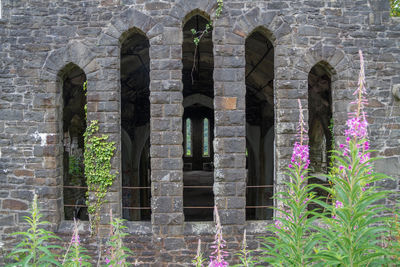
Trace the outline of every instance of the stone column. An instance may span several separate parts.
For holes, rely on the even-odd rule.
[[[214,103],[215,115],[214,162],[215,166],[214,183],[214,188],[215,202],[219,209],[221,220],[225,230],[231,234],[238,233],[245,223],[246,187],[246,173],[245,166],[246,162],[245,151],[246,147],[245,132],[245,52],[244,39],[232,33],[228,19],[217,19],[213,35],[214,49]]]
[[[182,171],[183,165],[182,156],[183,152],[182,145],[182,118],[183,112],[182,103],[183,99],[182,92],[182,63],[181,58],[182,30],[180,25],[164,26],[162,35],[150,40],[150,60],[151,64],[150,77],[150,98],[151,108],[150,131],[151,176],[152,186],[151,190],[152,196],[152,224],[154,237],[164,241],[164,249],[169,250],[176,250],[183,246],[183,189],[183,175]]]

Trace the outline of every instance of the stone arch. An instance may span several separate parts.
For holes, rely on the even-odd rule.
[[[185,108],[195,104],[199,104],[208,108],[213,109],[213,99],[210,97],[200,94],[193,94],[195,95],[191,95],[185,98],[183,102],[183,107]]]
[[[185,18],[189,18],[193,16],[194,13],[196,13],[203,16],[207,14],[212,14],[217,5],[217,2],[215,1],[199,0],[195,1],[179,0],[171,9],[170,13],[168,14],[172,17],[175,18],[179,21],[181,21],[183,26],[185,22]],[[208,15],[208,16],[209,17],[205,16],[206,19],[212,17]]]
[[[209,20],[211,19],[209,14],[205,11],[202,10],[198,8],[192,10],[185,15],[182,20],[182,25],[184,25],[194,16],[198,15],[202,17],[207,20]]]
[[[276,11],[267,11],[265,12],[261,11],[259,7],[255,7],[239,17],[236,21],[233,27],[233,32],[241,37],[245,38],[251,34],[255,30],[261,27],[267,35],[269,40],[275,45],[278,40],[291,32],[291,28],[289,24],[285,22],[282,18],[278,16]]]
[[[70,42],[64,47],[51,51],[47,57],[41,69],[41,80],[45,82],[49,82],[56,81],[60,72],[69,64],[73,62],[84,71],[87,75],[97,70],[94,67],[93,61],[94,61],[96,54],[86,45],[80,41],[75,40]]]
[[[334,104],[347,99],[341,99],[338,93],[339,89],[345,89],[349,86],[349,82],[354,80],[354,77],[357,77],[357,73],[353,68],[353,63],[342,49],[327,45],[322,44],[322,42],[319,42],[308,49],[300,56],[296,58],[294,65],[298,72],[298,76],[302,83],[303,88],[308,88],[308,77],[309,73],[314,66],[321,64],[331,76],[331,87],[332,109],[332,117],[335,124],[342,123],[338,121],[341,117],[346,118],[345,114],[339,116],[339,113],[346,113],[348,110],[335,110],[336,105]]]
[[[136,31],[139,32],[148,38],[149,40],[154,37],[162,34],[163,28],[162,24],[158,24],[154,21],[152,17],[137,10],[133,8],[129,8],[117,16],[113,18],[109,24],[105,29],[100,35],[98,41],[98,45],[105,46],[117,46],[121,44],[127,36]]]
[[[338,79],[351,79],[351,74],[348,70],[353,68],[353,63],[342,50],[333,46],[324,45],[320,42],[305,51],[304,55],[298,59],[304,63],[298,65],[300,70],[307,74],[308,74],[313,67],[320,62],[326,66],[328,71],[332,73],[332,81],[336,81]]]

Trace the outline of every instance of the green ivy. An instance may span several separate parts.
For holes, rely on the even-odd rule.
[[[84,135],[85,149],[84,153],[85,175],[87,180],[88,190],[87,194],[93,193],[95,198],[91,201],[87,200],[88,211],[91,216],[91,221],[92,233],[96,229],[100,218],[100,210],[107,192],[108,188],[112,185],[116,175],[111,173],[111,160],[114,154],[115,148],[115,142],[109,142],[107,135],[98,135],[99,128],[97,120],[93,120],[88,126]]]
[[[85,93],[85,97],[87,94],[87,82],[86,80],[83,84],[83,90]],[[84,108],[85,116],[85,120],[87,117],[87,104],[85,104]]]
[[[400,0],[390,0],[391,8],[391,16],[398,17],[400,16]]]
[[[100,210],[107,192],[108,188],[112,185],[116,175],[111,173],[111,160],[114,154],[115,148],[115,142],[109,142],[107,135],[98,136],[99,128],[97,120],[93,120],[88,125],[84,134],[84,172],[88,188],[86,204],[88,207],[88,213],[90,214],[91,228],[93,234],[96,230],[100,219]],[[87,80],[83,84],[83,90],[87,96]],[[84,106],[85,118],[87,118],[87,104]],[[95,194],[90,196],[92,199],[88,198],[90,193]]]

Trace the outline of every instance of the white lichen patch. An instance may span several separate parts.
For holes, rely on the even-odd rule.
[[[31,135],[36,139],[34,140],[39,141],[40,139],[41,145],[41,146],[45,146],[46,145],[47,139],[48,134],[44,133],[39,133],[38,131],[34,131],[36,132]]]

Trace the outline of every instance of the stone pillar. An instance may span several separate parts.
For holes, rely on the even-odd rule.
[[[213,35],[214,49],[214,102],[215,118],[214,159],[215,169],[214,188],[215,202],[219,209],[221,220],[225,230],[231,234],[239,233],[244,226],[245,222],[246,188],[246,172],[245,168],[246,160],[245,154],[246,144],[245,135],[246,131],[245,120],[245,39],[231,33],[229,19],[217,19]]]
[[[150,39],[150,61],[151,65],[150,76],[150,98],[151,108],[150,131],[151,176],[152,186],[151,190],[152,198],[152,224],[154,237],[164,241],[165,250],[177,250],[184,246],[182,235],[183,231],[183,164],[182,157],[183,153],[182,144],[183,140],[182,133],[182,118],[183,112],[182,103],[183,99],[181,78],[182,74],[182,30],[180,25],[165,26],[161,38]]]

